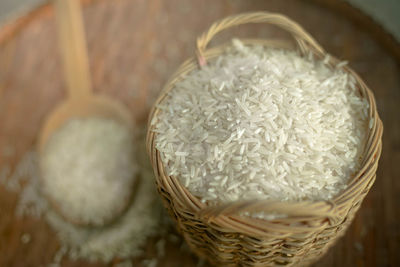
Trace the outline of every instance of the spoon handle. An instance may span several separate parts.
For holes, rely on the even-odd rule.
[[[55,0],[56,19],[59,39],[60,51],[61,53],[68,93],[70,98],[78,101],[88,97],[92,94],[91,89],[91,83],[88,57],[87,52],[86,41],[84,31],[83,22],[79,0]]]

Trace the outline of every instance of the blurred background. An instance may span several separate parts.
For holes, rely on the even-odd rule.
[[[341,1],[346,1],[357,7],[363,11],[371,16],[385,27],[389,31],[395,36],[397,40],[400,40],[400,21],[399,17],[400,11],[400,0],[338,0]],[[6,19],[13,14],[23,12],[40,4],[47,0],[0,0],[0,23]]]

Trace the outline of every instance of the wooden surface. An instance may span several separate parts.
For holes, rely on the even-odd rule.
[[[194,1],[180,0],[105,0],[91,1],[85,0],[84,12],[94,90],[118,98],[130,108],[138,123],[144,125],[149,106],[162,85],[182,61],[194,53],[195,38],[215,20],[227,15],[244,11],[265,10],[286,14],[304,26],[326,50],[340,58],[349,60],[351,65],[365,80],[375,94],[379,111],[385,127],[382,156],[376,182],[347,233],[316,266],[400,266],[400,87],[400,65],[395,56],[394,49],[390,50],[359,24],[352,23],[351,18],[327,8],[318,0],[318,6],[312,1],[255,0],[251,1],[213,0]],[[55,24],[51,7],[45,6],[0,29],[0,169],[7,165],[13,166],[19,159],[36,141],[36,135],[44,117],[64,96],[64,82],[61,74],[60,57],[57,51]],[[15,218],[14,211],[18,196],[0,187],[0,266],[45,266],[50,263],[59,245],[57,238],[45,222],[27,218],[21,219]],[[198,260],[178,244],[168,243],[167,255],[159,260],[159,266],[196,266]],[[224,34],[220,40],[231,36],[266,37],[287,37],[276,29],[258,25],[242,27]],[[74,262],[65,259],[62,266],[105,266],[99,263]],[[155,255],[154,240],[149,240],[144,259]],[[19,241],[22,233],[29,233],[33,238],[27,245]],[[8,146],[14,147],[17,153],[10,155],[1,152]],[[134,259],[134,266],[141,266],[140,259]]]

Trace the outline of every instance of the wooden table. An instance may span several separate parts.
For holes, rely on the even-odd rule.
[[[266,10],[285,14],[302,24],[330,53],[350,61],[350,65],[362,76],[375,93],[380,114],[385,126],[382,156],[376,182],[347,233],[316,266],[400,266],[400,108],[400,45],[378,25],[360,12],[339,1],[327,0],[292,1],[272,0],[267,1],[211,0],[196,1],[178,0],[107,0],[89,1],[85,0],[84,16],[87,32],[91,68],[95,90],[113,96],[129,106],[139,124],[144,125],[149,106],[163,84],[182,61],[194,53],[195,38],[217,19],[230,14],[247,11]],[[64,96],[64,83],[61,73],[52,7],[45,5],[0,29],[0,149],[11,145],[17,152],[11,155],[0,153],[0,169],[6,165],[14,166],[24,152],[34,144],[42,119]],[[0,187],[0,266],[44,266],[50,262],[59,245],[57,238],[45,222],[32,219],[18,219],[13,215],[18,196]],[[179,249],[179,245],[168,243],[167,256],[160,260],[158,266],[195,266],[198,260],[187,251]],[[217,42],[232,36],[265,37],[287,37],[275,28],[258,25],[242,27],[224,34]],[[62,266],[105,266],[99,263],[74,262],[65,259]],[[155,255],[154,240],[150,240],[144,257]],[[29,233],[33,240],[27,244],[21,243],[20,238],[23,233]],[[140,259],[134,259],[134,266],[141,266]]]

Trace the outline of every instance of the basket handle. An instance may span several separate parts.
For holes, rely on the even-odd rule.
[[[325,53],[322,47],[312,38],[310,34],[303,29],[300,25],[283,15],[269,12],[252,12],[250,13],[244,13],[227,17],[221,20],[216,22],[210,27],[208,31],[203,33],[197,40],[197,48],[196,53],[198,62],[201,67],[207,64],[204,54],[207,46],[213,37],[218,33],[223,30],[236,26],[249,23],[268,23],[277,26],[291,34],[297,43],[302,53],[305,53],[310,47],[323,55]]]

